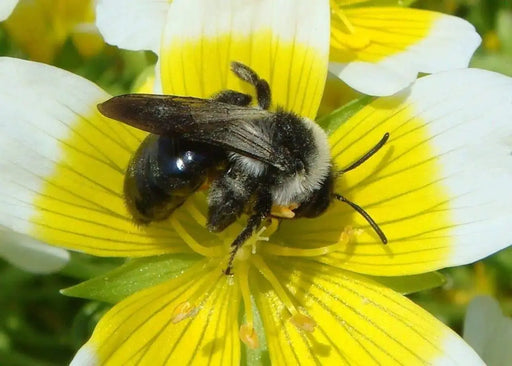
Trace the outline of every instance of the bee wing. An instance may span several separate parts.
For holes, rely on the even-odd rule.
[[[223,147],[229,151],[233,151],[266,163],[280,169],[284,169],[285,159],[276,159],[277,154],[268,138],[255,132],[253,123],[272,117],[272,113],[264,110],[233,105],[207,99],[166,95],[138,94],[129,94],[114,97],[98,105],[99,111],[105,116],[122,122],[148,132],[160,135],[180,136],[184,138]]]

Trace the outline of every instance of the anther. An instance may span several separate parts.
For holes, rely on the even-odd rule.
[[[313,332],[316,326],[316,322],[311,318],[303,314],[299,313],[295,313],[295,314],[291,316],[290,321],[292,324],[301,330],[308,332]]]
[[[247,323],[241,325],[239,333],[239,336],[241,340],[245,345],[251,349],[256,349],[259,347],[259,343],[258,339],[257,334],[252,324],[247,324]]]
[[[185,301],[176,306],[174,310],[171,318],[171,322],[174,323],[178,323],[185,319],[195,316],[198,313],[199,309],[191,304],[187,301]]]

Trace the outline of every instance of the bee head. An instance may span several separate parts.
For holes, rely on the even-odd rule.
[[[295,216],[296,218],[303,217],[312,218],[320,215],[325,212],[331,202],[333,197],[334,181],[334,175],[331,170],[319,187],[310,193],[309,197],[303,202],[294,210]]]

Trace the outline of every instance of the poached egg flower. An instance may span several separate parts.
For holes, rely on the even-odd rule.
[[[72,365],[147,365],[196,364],[239,365],[247,349],[266,348],[272,364],[449,364],[480,365],[482,360],[454,332],[406,298],[374,280],[370,276],[398,276],[424,273],[442,268],[471,262],[504,248],[512,242],[509,226],[512,215],[510,194],[512,135],[512,79],[482,70],[466,69],[424,77],[398,94],[340,110],[320,122],[328,133],[333,165],[340,170],[362,157],[387,131],[391,137],[379,153],[354,170],[338,177],[335,190],[365,209],[389,237],[385,246],[366,221],[345,204],[333,202],[327,212],[316,219],[272,220],[261,227],[236,255],[232,276],[223,275],[232,242],[244,225],[244,217],[219,234],[205,230],[207,205],[204,193],[195,194],[167,220],[142,227],[135,225],[126,208],[123,193],[123,179],[129,160],[147,134],[101,115],[95,107],[111,97],[87,80],[50,66],[3,57],[0,61],[0,224],[19,233],[58,246],[100,256],[146,257],[146,267],[179,253],[190,253],[194,259],[179,271],[159,273],[154,285],[134,290],[102,317],[89,341],[78,351]],[[254,91],[229,72],[229,64],[234,60],[248,65],[271,84],[273,108],[278,106],[308,118],[315,118],[322,94],[328,65],[330,37],[328,1],[303,1],[265,0],[236,2],[220,0],[175,0],[168,14],[160,54],[163,93],[207,98],[226,88],[250,94]]]
[[[460,18],[436,12],[405,7],[412,1],[366,0],[330,0],[330,11],[324,21],[331,23],[329,70],[354,89],[368,95],[383,96],[390,95],[411,84],[419,73],[434,73],[447,70],[467,67],[469,60],[482,40],[471,24]],[[98,28],[108,43],[131,50],[153,50],[157,55],[161,52],[160,44],[165,26],[167,13],[174,3],[170,0],[98,0],[96,11]],[[194,23],[194,14],[184,13],[182,17]],[[253,15],[265,17],[264,13]],[[302,14],[305,20],[309,14]]]

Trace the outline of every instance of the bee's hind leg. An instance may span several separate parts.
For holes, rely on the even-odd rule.
[[[238,77],[254,86],[256,90],[258,104],[261,108],[266,110],[269,109],[271,102],[271,92],[270,87],[267,81],[263,79],[260,79],[256,72],[247,66],[241,63],[233,61],[231,64],[231,69]]]
[[[256,229],[261,225],[262,221],[269,217],[272,205],[272,200],[270,192],[261,192],[258,196],[254,209],[254,214],[250,216],[245,227],[231,244],[231,250],[228,264],[224,272],[227,275],[233,275],[232,268],[234,259],[238,251],[242,246],[253,234]]]

